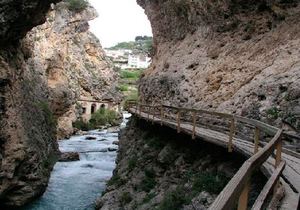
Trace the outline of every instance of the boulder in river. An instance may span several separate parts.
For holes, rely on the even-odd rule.
[[[112,144],[117,145],[119,144],[119,141],[113,141]]]
[[[96,140],[97,138],[92,136],[88,136],[84,139],[89,140]]]
[[[65,152],[67,153],[62,153],[60,157],[59,162],[67,162],[76,161],[80,160],[79,155],[77,152]]]
[[[111,147],[110,147],[109,146],[108,151],[117,151],[119,149]]]
[[[119,129],[116,125],[115,127],[111,127],[107,129],[107,133],[118,133],[119,131]]]
[[[77,128],[76,132],[75,130],[73,134],[77,136],[82,135],[89,135],[89,133],[90,132],[86,131],[79,130]]]
[[[81,167],[86,168],[92,168],[95,167],[91,164],[85,164]]]
[[[103,139],[99,139],[98,141],[107,141],[107,139],[105,138],[101,138]]]

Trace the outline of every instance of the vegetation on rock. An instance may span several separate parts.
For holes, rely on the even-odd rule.
[[[78,13],[79,13],[86,9],[88,4],[89,3],[85,0],[65,0],[63,1],[67,2],[68,6],[68,9],[73,12]]]
[[[122,120],[120,119],[120,115],[114,110],[107,109],[103,108],[101,108],[94,113],[94,115],[93,113],[89,122],[85,122],[81,120],[80,120],[73,122],[73,127],[81,130],[86,131],[98,128],[99,126],[103,126],[107,125],[114,126],[120,125]]]
[[[153,38],[150,36],[137,36],[134,41],[125,42],[121,42],[114,46],[107,49],[114,50],[123,49],[127,49],[132,50],[133,54],[140,54],[140,53],[144,54],[151,55],[153,51],[152,44],[153,46]]]

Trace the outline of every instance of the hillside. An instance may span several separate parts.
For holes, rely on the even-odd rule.
[[[125,49],[132,50],[133,55],[134,54],[143,54],[150,55],[153,53],[152,48],[153,42],[153,38],[149,36],[137,36],[134,41],[127,42],[123,42],[119,43],[112,47],[106,49],[113,50]]]

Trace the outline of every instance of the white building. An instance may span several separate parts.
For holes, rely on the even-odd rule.
[[[128,56],[128,64],[129,68],[148,68],[150,66],[151,62],[151,58],[148,57],[144,55],[140,54],[136,55],[130,54]]]
[[[110,58],[111,58],[114,63],[114,65],[121,68],[122,69],[143,68],[147,68],[150,66],[151,62],[151,58],[147,57],[146,55],[140,54],[134,55],[131,50],[124,49],[114,50],[109,50],[105,49],[106,56]]]

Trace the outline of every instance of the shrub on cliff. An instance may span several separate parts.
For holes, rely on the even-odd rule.
[[[77,128],[83,131],[87,131],[92,130],[97,128],[97,125],[89,123],[90,122],[86,122],[79,120],[80,121],[76,121],[72,123],[73,127],[76,128]]]
[[[81,120],[73,122],[72,124],[74,128],[77,128],[81,130],[86,131],[96,129],[101,125],[105,125],[109,124],[113,126],[117,126],[121,124],[122,120],[120,116],[116,111],[108,109],[102,108],[101,108],[91,116],[91,120],[89,122],[85,122]]]
[[[120,124],[121,122],[121,120],[116,111],[108,109],[100,108],[99,110],[92,115],[90,122],[91,123],[99,125],[104,125],[109,124],[113,126],[116,126]]]
[[[86,9],[88,4],[88,2],[84,0],[65,0],[63,1],[67,2],[68,6],[68,9],[73,12],[78,13],[79,13]]]

